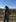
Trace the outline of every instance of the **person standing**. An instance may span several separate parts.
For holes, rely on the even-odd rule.
[[[9,18],[8,17],[8,12],[7,12],[9,8],[6,6],[4,7],[6,8],[5,13],[4,22],[5,22],[6,19],[7,21],[8,22]]]

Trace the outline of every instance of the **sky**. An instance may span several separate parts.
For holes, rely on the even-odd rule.
[[[0,0],[0,8],[5,8],[6,4],[10,9],[14,9],[12,8],[16,9],[16,0]]]

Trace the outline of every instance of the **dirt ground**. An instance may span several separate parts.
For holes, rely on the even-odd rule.
[[[4,22],[2,21],[0,21],[0,22]]]

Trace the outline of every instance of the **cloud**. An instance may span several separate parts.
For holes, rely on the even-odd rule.
[[[16,9],[16,7],[14,6],[9,6],[9,9]]]
[[[12,6],[7,4],[4,6],[1,6],[0,8],[5,9],[5,7],[7,5],[9,9],[16,9],[16,7],[14,6]]]
[[[0,7],[0,8],[4,8],[5,7]]]

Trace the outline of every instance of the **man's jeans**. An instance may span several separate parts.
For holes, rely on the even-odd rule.
[[[9,18],[7,16],[4,20],[4,22],[8,21],[7,22],[9,21]]]

